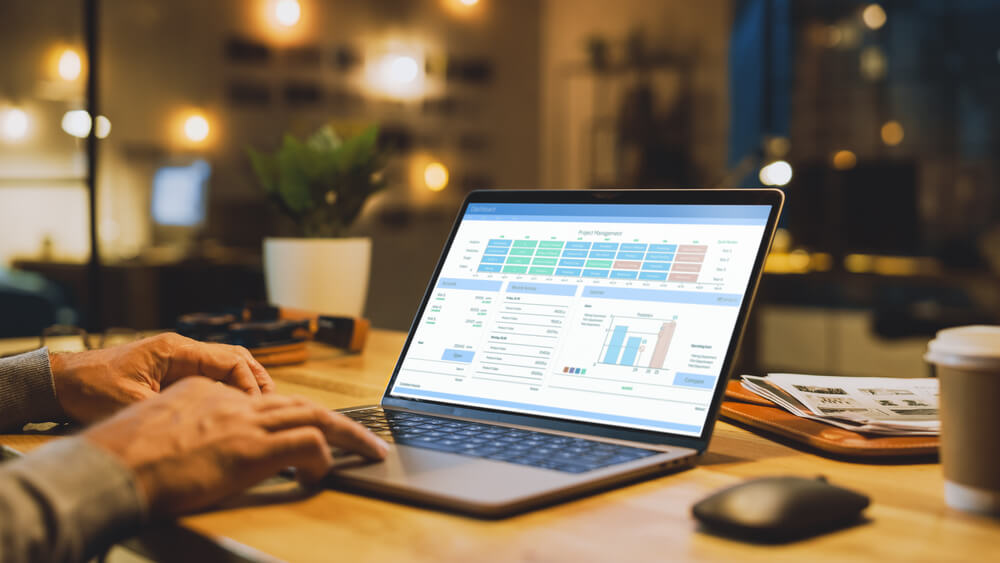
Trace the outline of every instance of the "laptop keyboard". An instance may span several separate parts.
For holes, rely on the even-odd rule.
[[[365,426],[388,442],[480,458],[489,459],[571,473],[581,473],[654,455],[661,452],[583,439],[556,435],[483,423],[463,421],[401,411],[385,411],[376,407],[342,413]]]

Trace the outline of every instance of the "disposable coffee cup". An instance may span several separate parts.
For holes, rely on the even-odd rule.
[[[925,360],[935,366],[940,388],[941,445],[940,454],[945,481],[944,494],[946,504],[954,508],[975,513],[1000,516],[1000,326],[968,326],[941,330],[929,344]]]

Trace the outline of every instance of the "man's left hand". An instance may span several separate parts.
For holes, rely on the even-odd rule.
[[[66,354],[53,354],[50,359],[57,400],[67,415],[77,421],[87,423],[107,417],[128,405],[158,393],[164,388],[185,377],[202,376],[225,383],[250,395],[260,395],[274,390],[274,383],[264,367],[243,347],[199,342],[173,333],[167,333],[108,349]]]

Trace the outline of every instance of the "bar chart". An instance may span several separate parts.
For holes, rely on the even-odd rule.
[[[477,273],[519,274],[598,279],[686,282],[698,282],[709,245],[698,244],[643,243],[637,242],[597,242],[494,238],[489,240],[478,265]]]
[[[598,358],[598,363],[602,364],[659,369],[663,368],[677,325],[675,319],[657,319],[642,317],[612,317],[611,322]]]

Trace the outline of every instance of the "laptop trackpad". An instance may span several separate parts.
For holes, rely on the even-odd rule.
[[[348,471],[352,474],[362,473],[368,478],[383,479],[402,476],[413,477],[423,474],[449,468],[468,464],[471,458],[449,455],[441,455],[426,449],[402,446],[395,446],[390,452],[386,459],[382,462],[370,462],[357,455],[349,455],[344,457],[336,456],[333,471]]]

